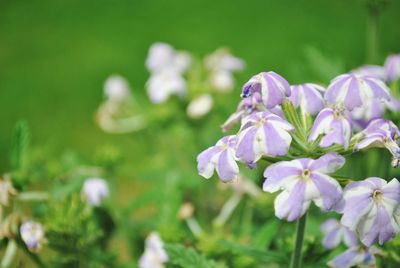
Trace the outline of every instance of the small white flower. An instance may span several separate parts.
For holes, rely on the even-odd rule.
[[[42,225],[39,223],[30,220],[25,222],[20,226],[20,231],[21,237],[24,242],[28,248],[30,250],[35,252],[39,250],[46,241],[45,237],[45,233]]]
[[[172,70],[165,70],[165,71],[155,74],[151,76],[147,83],[147,90],[150,100],[154,103],[162,103],[166,101],[171,95],[176,95],[181,96],[185,95],[186,91],[186,82],[182,76],[178,73]]]
[[[146,240],[145,245],[145,250],[142,256],[140,257],[139,262],[139,268],[164,268],[164,263],[168,262],[169,258],[164,248],[164,244],[160,237],[158,233],[154,232],[150,233]]]
[[[229,92],[234,88],[235,82],[233,75],[233,72],[242,71],[246,65],[242,59],[235,57],[226,49],[221,48],[217,50],[205,58],[205,65],[206,69],[210,72],[210,76],[209,80],[212,88],[218,91],[223,92]]]
[[[98,206],[100,205],[102,200],[105,198],[109,196],[109,191],[107,182],[103,179],[99,178],[89,178],[84,182],[83,189],[83,194],[85,197],[88,203],[93,206]]]
[[[118,101],[122,101],[131,96],[129,84],[125,78],[119,75],[113,75],[109,77],[108,77],[104,85],[104,93],[106,97],[110,100]]]
[[[212,108],[213,104],[213,99],[211,95],[207,94],[203,94],[190,102],[187,108],[187,113],[190,118],[196,119],[202,117],[208,113]]]
[[[166,70],[171,69],[178,73],[184,73],[191,64],[191,58],[189,53],[181,51],[177,51],[170,45],[165,43],[157,42],[152,45],[149,50],[148,56],[146,60],[146,66],[149,71],[153,73],[157,73],[162,72]]]

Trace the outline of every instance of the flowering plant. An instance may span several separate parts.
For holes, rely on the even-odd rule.
[[[278,218],[289,221],[298,221],[295,248],[292,256],[291,267],[300,267],[302,247],[307,213],[312,202],[324,212],[332,211],[342,215],[341,221],[334,226],[325,225],[324,230],[332,237],[324,243],[331,248],[340,243],[340,234],[345,235],[345,241],[352,248],[329,263],[333,267],[350,267],[356,264],[373,262],[372,256],[377,252],[372,246],[376,243],[382,244],[394,238],[400,232],[400,184],[397,179],[372,177],[362,180],[362,178],[345,178],[336,173],[353,155],[363,150],[376,147],[387,148],[392,157],[391,166],[397,168],[400,162],[400,132],[396,125],[384,115],[385,108],[396,112],[396,99],[391,92],[396,92],[394,80],[398,79],[396,56],[390,56],[379,76],[372,72],[375,68],[367,72],[365,68],[338,76],[332,80],[326,89],[319,85],[309,83],[291,86],[283,77],[274,72],[263,72],[253,76],[243,87],[241,95],[243,99],[235,112],[224,125],[224,130],[230,129],[234,123],[240,123],[240,128],[236,134],[224,137],[197,157],[199,174],[209,179],[215,169],[222,182],[236,183],[240,176],[238,162],[253,169],[263,160],[267,163],[264,176],[263,190],[270,193],[279,192],[274,202],[275,214]],[[376,105],[384,108],[377,113],[368,112]],[[358,246],[366,253],[359,253]]]

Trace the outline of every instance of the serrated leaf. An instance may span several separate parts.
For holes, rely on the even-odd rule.
[[[164,247],[168,253],[169,259],[169,263],[176,265],[183,268],[225,268],[226,266],[218,263],[212,260],[207,259],[206,257],[197,252],[192,248],[187,248],[179,244],[166,244]]]

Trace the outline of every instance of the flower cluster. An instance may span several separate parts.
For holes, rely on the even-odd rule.
[[[147,90],[150,100],[155,103],[161,103],[167,100],[172,95],[184,96],[186,92],[186,82],[182,75],[187,71],[191,63],[190,55],[186,52],[176,51],[171,45],[164,43],[155,43],[150,48],[146,64],[147,69],[150,71],[151,75],[147,83]]]
[[[193,119],[197,119],[202,117],[208,113],[213,107],[213,103],[212,92],[218,92],[226,93],[232,91],[235,85],[234,73],[243,70],[245,65],[243,60],[234,56],[225,48],[218,49],[214,52],[208,55],[201,61],[197,60],[193,55],[183,51],[176,51],[171,45],[164,43],[155,43],[150,48],[146,64],[147,68],[151,75],[146,85],[149,98],[154,103],[158,104],[167,101],[170,96],[175,95],[189,99],[190,101],[186,111],[188,116]]]
[[[210,179],[215,169],[223,182],[229,182],[238,178],[240,173],[238,162],[252,168],[262,159],[269,163],[264,172],[263,190],[272,193],[280,191],[275,200],[275,214],[278,218],[293,221],[302,217],[308,210],[312,202],[324,211],[334,211],[342,215],[341,223],[332,220],[324,224],[322,228],[326,235],[324,245],[328,248],[336,247],[342,239],[351,248],[329,264],[335,267],[349,267],[357,263],[370,263],[373,259],[373,244],[377,241],[380,245],[399,234],[400,185],[397,179],[393,179],[389,182],[380,178],[368,178],[362,181],[352,181],[343,189],[335,173],[346,163],[343,156],[373,147],[387,148],[393,157],[392,166],[397,168],[400,164],[399,130],[391,120],[383,119],[383,111],[392,101],[391,90],[386,83],[392,80],[397,69],[396,56],[387,60],[384,68],[366,68],[340,75],[333,79],[326,88],[319,85],[308,83],[290,86],[289,82],[275,72],[263,72],[253,76],[243,87],[242,100],[237,109],[228,119],[222,127],[228,132],[235,123],[240,123],[241,127],[235,135],[226,136],[198,156],[198,167],[200,175]],[[372,111],[371,105],[378,104],[382,109],[378,111]]]

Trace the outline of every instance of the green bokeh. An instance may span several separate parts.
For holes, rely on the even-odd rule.
[[[180,49],[184,49],[202,56],[221,46],[229,46],[236,55],[246,59],[248,69],[238,78],[241,85],[251,74],[264,70],[274,70],[287,77],[290,82],[301,82],[315,79],[311,74],[300,76],[303,64],[305,47],[311,46],[332,57],[343,61],[347,70],[365,62],[366,9],[363,1],[338,0],[334,1],[322,0],[278,1],[256,0],[239,1],[233,0],[217,0],[187,1],[179,0],[113,1],[109,0],[65,1],[1,0],[0,5],[0,116],[1,120],[0,137],[0,167],[6,171],[12,128],[18,118],[25,118],[30,124],[34,144],[54,144],[61,150],[68,148],[78,149],[85,154],[92,153],[94,147],[108,143],[119,144],[131,162],[146,151],[144,145],[137,146],[130,136],[115,136],[103,133],[94,123],[94,112],[103,98],[102,85],[108,75],[118,73],[127,77],[136,96],[145,98],[144,84],[148,76],[144,63],[148,48],[155,41],[165,41]],[[388,53],[399,52],[400,36],[399,26],[400,1],[392,1],[384,11],[380,21],[380,64]],[[233,110],[238,100],[238,87],[235,94],[230,95],[224,116],[228,116],[229,110]]]

